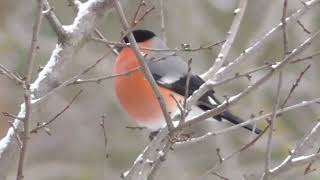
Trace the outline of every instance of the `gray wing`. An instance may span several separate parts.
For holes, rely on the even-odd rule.
[[[186,62],[179,56],[168,56],[172,52],[162,51],[151,51],[147,53],[149,57],[145,59],[149,59],[148,65],[151,72],[158,84],[171,90],[183,96],[184,96],[185,92],[186,83],[188,70],[188,66]],[[216,107],[220,103],[217,98],[215,98],[213,90],[209,91],[199,99],[198,105],[203,111],[209,110]],[[189,84],[188,96],[192,95],[193,92],[199,89],[199,88],[204,82],[199,76],[191,74]],[[242,119],[232,114],[227,110],[219,115],[215,116],[214,119],[220,120],[223,118],[234,124],[238,124],[244,121]],[[153,42],[154,42],[153,47],[157,49],[166,49],[168,48],[160,38],[154,37]],[[243,127],[251,131],[254,129],[252,125],[247,125]],[[253,131],[257,134],[259,134],[263,131],[257,128]],[[161,58],[166,57],[164,59],[152,62],[152,60]]]
[[[158,83],[163,85],[166,84],[171,84],[177,81],[187,74],[188,70],[188,66],[187,64],[180,56],[172,55],[172,52],[166,51],[149,51],[147,56],[149,60],[148,65],[150,70],[154,76]],[[151,46],[157,49],[168,49],[168,48],[164,42],[160,39],[158,37],[154,37],[151,42],[155,43]]]

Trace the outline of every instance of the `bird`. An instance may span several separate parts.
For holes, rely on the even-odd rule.
[[[170,54],[170,51],[160,51],[169,48],[164,41],[152,31],[144,29],[138,29],[131,31],[141,51],[153,77],[156,82],[165,102],[168,112],[172,113],[177,111],[177,101],[183,101],[186,91],[187,77],[189,76],[188,96],[192,95],[197,89],[206,82],[200,76],[188,71],[188,63],[179,56]],[[156,131],[163,127],[166,123],[161,107],[155,94],[150,84],[141,70],[136,70],[141,66],[133,50],[130,46],[126,46],[119,48],[119,54],[116,59],[115,66],[115,74],[125,74],[131,71],[129,75],[115,77],[115,89],[116,95],[121,105],[133,120],[141,127],[146,127],[152,131]],[[222,103],[215,97],[213,90],[210,90],[197,101],[197,107],[204,111],[212,109]],[[241,118],[233,114],[228,109],[222,113],[212,118],[219,121],[224,119],[234,124],[238,124],[244,122]],[[250,124],[242,127],[259,135],[262,131],[257,128],[255,128]],[[130,43],[126,35],[121,42]]]

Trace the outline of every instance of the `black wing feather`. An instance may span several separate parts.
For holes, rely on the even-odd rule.
[[[216,107],[216,105],[214,105],[209,101],[209,97],[213,99],[217,104],[221,104],[221,103],[214,95],[214,91],[210,90],[200,98],[198,103],[198,107],[205,111],[210,110]],[[186,74],[178,80],[171,84],[159,83],[160,86],[163,86],[183,96],[185,95],[185,90],[187,78]],[[191,74],[189,83],[188,96],[192,96],[193,92],[199,89],[201,85],[205,83],[203,79],[196,75],[192,75]],[[244,122],[242,119],[234,115],[228,111],[226,111],[214,117],[214,119],[221,121],[222,117],[223,118],[234,124],[238,124]],[[243,127],[250,131],[254,130],[252,125],[247,125]],[[255,128],[255,134],[259,134],[263,131],[259,130],[261,129]],[[161,79],[161,77],[156,75],[154,75],[154,77],[156,81],[160,79]]]

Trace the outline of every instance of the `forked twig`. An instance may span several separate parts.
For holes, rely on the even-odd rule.
[[[38,125],[29,132],[32,133],[37,133],[39,129],[45,128],[52,123],[59,117],[67,110],[69,109],[74,102],[80,95],[82,92],[82,90],[80,90],[72,99],[65,107],[52,118],[46,122],[44,122]]]

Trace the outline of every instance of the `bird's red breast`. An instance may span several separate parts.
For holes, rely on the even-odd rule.
[[[116,77],[115,82],[116,93],[120,102],[123,107],[134,120],[141,126],[147,127],[154,130],[161,128],[165,122],[160,105],[156,96],[151,86],[145,77],[142,71],[136,71],[131,74],[127,76],[122,76]],[[117,74],[124,73],[136,68],[140,66],[139,62],[137,58],[131,48],[123,48],[118,57],[116,61],[115,70]],[[173,98],[170,96],[173,95],[178,100],[182,100],[183,97],[163,87],[159,87],[160,91],[164,98],[168,111],[173,113],[176,109],[177,105]],[[139,46],[144,47],[153,47],[150,40],[143,43],[139,43]],[[143,49],[142,52],[148,54],[149,52]]]

